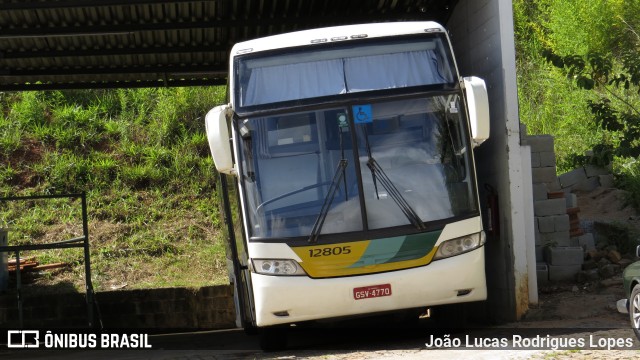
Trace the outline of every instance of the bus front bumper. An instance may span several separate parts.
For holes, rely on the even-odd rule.
[[[426,266],[383,273],[335,278],[315,279],[299,276],[273,276],[252,274],[257,326],[266,326],[334,318],[448,304],[486,300],[487,296],[484,257],[484,246],[473,251],[449,258],[435,261]],[[353,289],[390,284],[390,291],[381,293],[382,296],[368,297],[356,296]]]

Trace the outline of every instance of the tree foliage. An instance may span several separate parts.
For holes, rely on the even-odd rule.
[[[551,134],[556,138],[555,147],[559,171],[568,171],[582,164],[606,165],[612,162],[617,185],[630,193],[629,202],[640,210],[640,55],[640,6],[640,1],[614,0],[513,0],[520,117],[531,134]],[[582,155],[589,149],[593,150],[589,156]]]
[[[621,52],[619,56],[612,54],[591,53],[584,55],[573,54],[562,56],[549,49],[543,50],[543,55],[547,61],[556,67],[564,70],[568,79],[581,89],[595,92],[599,96],[598,100],[588,100],[586,104],[592,115],[595,123],[609,135],[593,150],[625,158],[635,158],[640,156],[640,112],[637,107],[640,100],[640,47],[632,46]],[[612,159],[611,155],[606,159]]]

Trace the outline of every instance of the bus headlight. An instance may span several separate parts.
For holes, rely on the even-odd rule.
[[[484,232],[483,232],[473,234],[449,240],[445,241],[439,245],[438,249],[434,257],[434,261],[435,260],[446,258],[454,256],[470,251],[479,247],[484,244],[485,240],[485,236]]]
[[[291,276],[306,275],[305,271],[302,268],[296,261],[288,259],[252,259],[253,269],[256,273],[261,274],[268,275],[287,276]]]

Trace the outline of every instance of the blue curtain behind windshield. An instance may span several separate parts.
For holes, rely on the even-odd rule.
[[[444,83],[452,81],[442,76],[438,68],[438,62],[433,50],[425,50],[402,53],[388,54],[345,59],[345,74],[348,92],[355,92],[379,89],[387,89]]]
[[[336,59],[261,67],[252,69],[242,106],[248,106],[363,91],[448,83],[452,81],[450,72],[443,72],[435,51],[430,50]]]
[[[340,94],[346,92],[344,81],[343,61],[338,59],[272,66],[253,69],[249,80],[243,106],[249,106],[290,100]]]

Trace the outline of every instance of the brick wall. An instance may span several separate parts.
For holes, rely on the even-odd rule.
[[[233,301],[233,288],[228,285],[204,287],[198,289],[180,288],[172,288],[110,291],[95,293],[104,328],[186,329],[218,329],[235,327],[235,313]],[[87,327],[87,310],[84,294],[74,293],[65,294],[23,295],[23,312],[24,328],[50,328]],[[15,292],[10,291],[0,295],[0,327],[11,328],[18,328],[19,324],[17,302]]]

